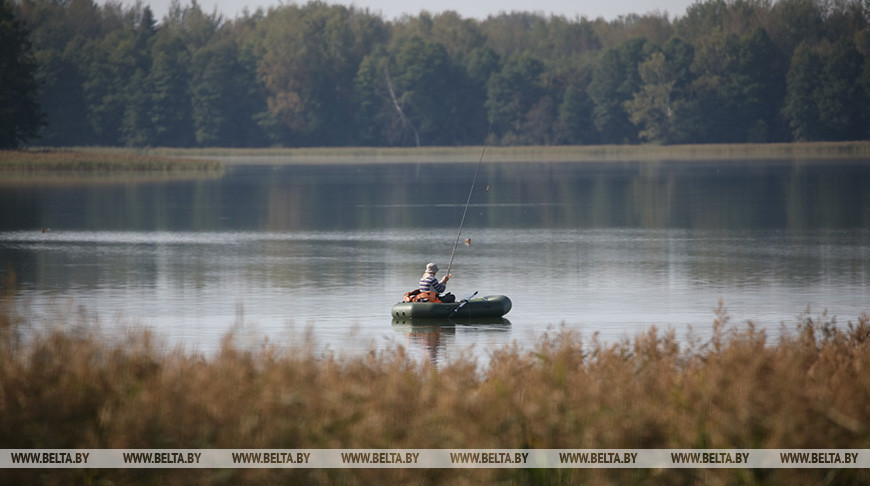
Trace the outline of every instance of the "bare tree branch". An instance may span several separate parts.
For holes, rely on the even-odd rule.
[[[396,110],[401,120],[403,125],[410,127],[414,135],[416,146],[420,148],[420,141],[419,134],[416,128],[405,116],[402,108],[398,101],[394,91],[393,85],[391,81],[391,77],[388,69],[385,69],[385,77],[388,91],[394,107]]]

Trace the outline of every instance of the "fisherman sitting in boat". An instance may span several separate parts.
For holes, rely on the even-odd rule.
[[[415,295],[406,297],[412,297],[414,301],[423,301],[449,303],[455,302],[455,296],[450,293],[439,295],[446,290],[446,284],[451,275],[445,275],[440,281],[435,277],[439,269],[435,263],[427,264],[425,272],[419,282],[418,292],[410,293]]]

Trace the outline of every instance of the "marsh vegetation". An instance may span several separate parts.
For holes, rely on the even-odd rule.
[[[19,172],[28,171],[74,171],[78,172],[137,171],[218,171],[223,166],[215,160],[176,157],[130,151],[103,149],[88,149],[76,148],[72,149],[11,150],[0,151],[0,172],[13,171]]]
[[[486,146],[484,154],[486,163],[511,162],[562,162],[687,161],[803,160],[808,159],[832,160],[845,159],[857,159],[870,157],[870,142],[827,142],[760,144],[636,145],[538,146]],[[126,149],[158,156],[211,158],[237,163],[309,163],[438,162],[461,162],[476,163],[480,158],[483,147],[477,146],[459,147],[347,147],[239,149],[223,148],[199,148],[195,149],[159,148],[141,150]]]

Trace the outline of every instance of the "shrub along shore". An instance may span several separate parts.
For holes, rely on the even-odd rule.
[[[804,318],[775,341],[751,325],[732,326],[720,305],[710,339],[684,338],[652,328],[617,344],[605,344],[564,329],[542,336],[532,352],[508,347],[493,352],[490,363],[481,369],[472,358],[460,358],[438,367],[415,360],[400,345],[360,356],[314,355],[309,336],[287,346],[264,345],[255,350],[239,349],[228,334],[221,349],[212,357],[167,348],[150,331],[131,332],[122,339],[101,338],[100,323],[85,313],[56,317],[52,332],[32,332],[36,324],[8,285],[0,305],[0,434],[5,448],[126,448],[283,449],[328,448],[423,449],[717,448],[730,449],[797,448],[870,448],[870,318],[865,314],[844,326],[826,317]],[[343,483],[460,484],[480,483],[527,484],[818,484],[822,482],[857,484],[870,481],[868,470],[783,469],[765,470],[717,469],[627,470],[621,469],[538,470],[512,469],[383,469],[71,470],[3,470],[0,475],[7,483],[186,484],[261,484],[280,480],[295,484]]]

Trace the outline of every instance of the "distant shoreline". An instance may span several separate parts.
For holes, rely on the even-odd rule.
[[[477,163],[483,155],[483,161],[493,163],[544,162],[623,162],[787,160],[870,160],[870,141],[854,142],[821,142],[760,144],[649,145],[547,146],[486,146],[446,147],[391,147],[256,148],[252,149],[226,148],[153,148],[145,149],[88,147],[48,148],[0,152],[0,173],[5,170],[60,171],[182,171],[219,170],[222,165],[265,164],[281,165],[294,164],[350,164],[373,163]]]
[[[275,164],[319,164],[392,163],[412,162],[417,163],[477,163],[483,154],[483,162],[589,162],[660,161],[739,160],[859,159],[870,159],[870,141],[856,142],[823,142],[776,144],[718,144],[661,146],[657,145],[544,146],[487,146],[484,151],[482,146],[444,147],[400,147],[388,148],[366,147],[228,149],[172,149],[164,148],[152,149],[145,153],[179,157],[214,158],[228,164],[264,163]]]

